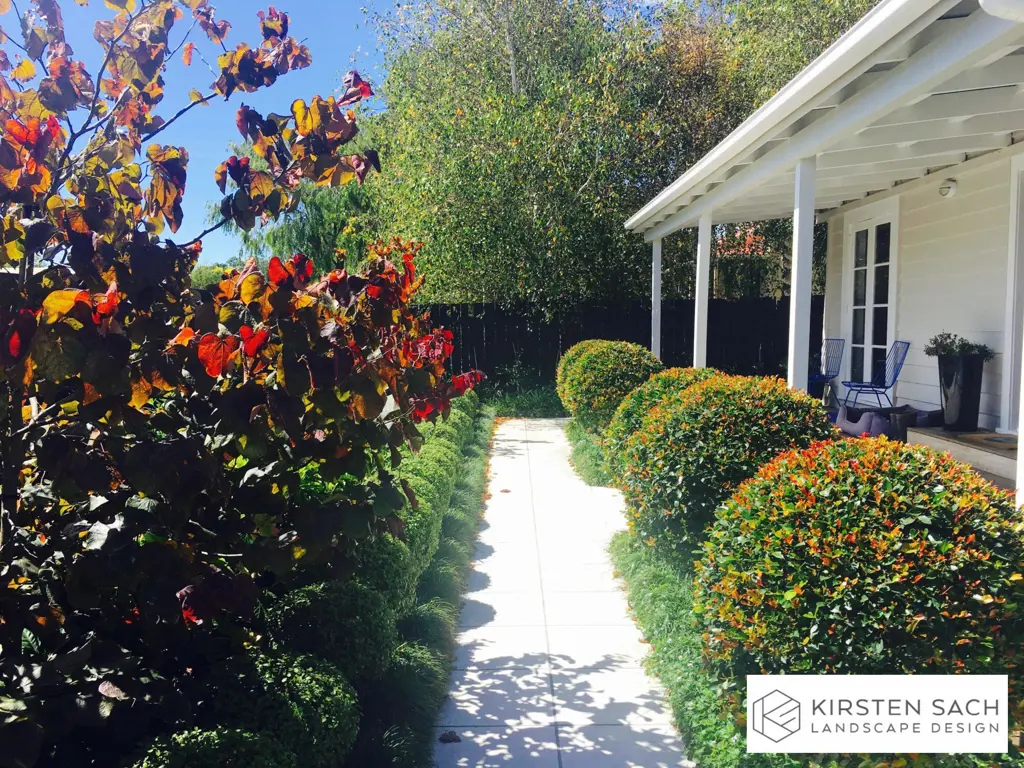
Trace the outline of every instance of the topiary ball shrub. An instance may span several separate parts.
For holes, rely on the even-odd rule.
[[[563,405],[568,409],[563,391],[563,386],[569,372],[579,358],[588,352],[614,342],[598,339],[588,339],[580,342],[566,350],[559,360],[556,370],[556,392]]]
[[[237,657],[228,661],[214,676],[204,711],[220,726],[269,737],[295,754],[299,765],[330,767],[339,765],[355,743],[359,726],[360,714],[355,692],[338,669],[326,662],[310,656],[297,656],[290,653],[260,653],[248,657]]]
[[[159,739],[150,746],[143,757],[133,764],[133,768],[298,768],[299,764],[294,753],[269,736],[224,728],[213,730],[194,729]]]
[[[703,623],[706,654],[722,675],[742,681],[747,673],[828,674],[1009,674],[1011,707],[1020,702],[1024,645],[1024,525],[1011,494],[1001,491],[947,454],[877,438],[822,443],[782,455],[742,486],[721,510],[705,544],[703,560],[696,564],[696,609]]]
[[[677,394],[694,385],[710,379],[721,373],[717,370],[712,368],[670,368],[655,374],[627,395],[618,406],[605,434],[604,449],[613,478],[620,475],[625,447],[628,440],[641,426],[644,419],[652,409],[669,396]]]
[[[465,413],[471,417],[475,416],[480,407],[480,400],[479,396],[475,390],[467,390],[464,394],[452,401],[451,406],[453,411],[459,411]]]
[[[473,416],[464,411],[452,409],[445,423],[451,426],[457,431],[460,436],[460,446],[465,446],[473,436],[474,426]]]
[[[668,551],[680,550],[700,538],[717,508],[743,482],[780,453],[836,436],[822,403],[806,394],[791,390],[778,378],[719,375],[676,394],[655,407],[627,443],[621,474],[621,486],[628,504],[628,527],[637,536]]]
[[[375,678],[381,674],[398,642],[395,613],[383,594],[357,581],[333,581],[292,590],[268,609],[267,624],[269,635],[276,645],[302,653],[316,654],[334,665],[353,683]]]
[[[562,385],[563,401],[567,410],[583,427],[593,432],[601,432],[607,427],[613,415],[625,396],[663,368],[662,363],[646,348],[636,344],[625,342],[607,342],[583,352],[565,371]]]

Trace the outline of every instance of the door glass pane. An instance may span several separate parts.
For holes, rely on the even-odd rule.
[[[863,344],[865,337],[865,309],[853,309],[853,344]]]
[[[854,296],[853,303],[857,306],[864,306],[866,303],[866,287],[867,269],[855,270],[854,277]]]
[[[890,258],[891,225],[890,223],[879,224],[876,228],[876,241],[875,264],[889,263]]]
[[[882,265],[875,268],[874,299],[874,304],[888,304],[889,292],[889,269],[888,265]]]
[[[887,355],[887,349],[883,347],[874,347],[871,352],[872,370],[872,380],[878,383],[882,383],[885,379],[885,363]]]
[[[887,317],[888,311],[887,307],[875,307],[873,311],[872,344],[886,347],[888,342],[887,335]]]
[[[867,265],[868,237],[868,229],[857,231],[855,237],[855,245],[854,249],[855,261],[854,267],[863,267]]]
[[[863,347],[851,347],[851,381],[859,382],[864,380],[864,351]]]

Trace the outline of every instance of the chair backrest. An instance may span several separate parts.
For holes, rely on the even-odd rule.
[[[905,341],[894,341],[890,348],[886,360],[884,371],[878,371],[874,377],[874,383],[879,386],[883,386],[887,389],[893,387],[897,381],[911,344]]]
[[[840,338],[829,338],[824,340],[822,351],[822,361],[821,373],[830,380],[836,378],[840,372],[845,343],[845,340]]]

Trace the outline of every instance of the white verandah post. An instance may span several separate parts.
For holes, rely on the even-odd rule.
[[[711,249],[712,221],[712,212],[707,212],[699,218],[695,294],[694,350],[692,367],[697,368],[707,367],[707,339]]]
[[[651,351],[660,360],[662,356],[661,339],[662,296],[662,239],[653,240],[652,267],[652,282],[651,297],[652,301],[651,322]]]
[[[1016,466],[1016,504],[1018,508],[1024,505],[1024,419],[1018,426],[1017,438],[1018,436],[1018,446]],[[1024,386],[1021,386],[1019,397],[1020,404],[1018,408],[1018,414],[1024,414]],[[1021,367],[1022,377],[1024,377],[1024,341],[1022,341],[1022,348]]]
[[[816,158],[810,157],[799,160],[796,169],[794,204],[792,260],[788,357],[788,384],[793,389],[806,390],[808,386],[809,346],[811,305],[813,245],[815,214],[814,206],[815,192]]]

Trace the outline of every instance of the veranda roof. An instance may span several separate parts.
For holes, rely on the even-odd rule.
[[[787,217],[794,213],[795,166],[801,158],[816,156],[814,210],[824,211],[947,168],[978,155],[1006,148],[1024,135],[1024,0],[949,0],[884,0],[701,160],[627,221],[626,227],[654,241],[696,222],[710,212],[713,224]]]

